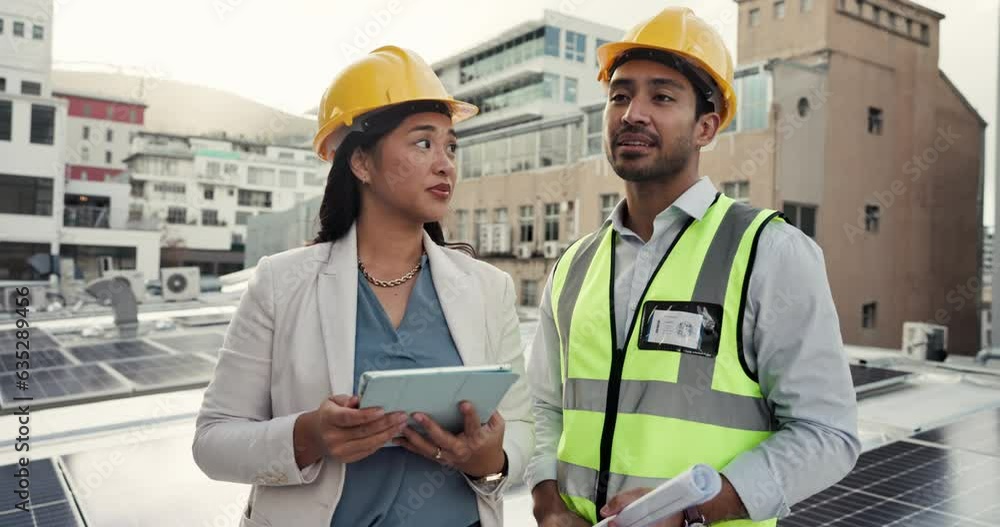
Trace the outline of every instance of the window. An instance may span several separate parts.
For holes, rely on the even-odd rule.
[[[106,142],[110,142],[109,143],[113,142],[113,130],[109,129],[106,132]]]
[[[865,230],[868,232],[879,232],[880,214],[880,206],[876,204],[869,204],[865,206]]]
[[[303,172],[303,181],[305,185],[310,186],[324,186],[325,182],[325,178],[318,176],[318,174],[314,172]]]
[[[586,151],[586,155],[595,155],[603,152],[603,108],[597,108],[586,113],[586,129],[587,136]]]
[[[90,104],[88,103],[84,103],[83,108],[83,115],[86,117],[90,117],[92,114],[92,108]]]
[[[214,187],[210,186],[205,186],[203,192],[203,198],[206,200],[214,200]]]
[[[4,19],[2,18],[0,18],[0,34],[3,34],[4,30]]]
[[[549,203],[545,205],[544,230],[544,241],[557,241],[559,238],[559,214],[560,207],[559,203]]]
[[[598,221],[601,224],[610,217],[619,201],[619,194],[615,193],[605,194],[600,195],[600,217]]]
[[[521,280],[521,306],[537,306],[539,302],[538,299],[538,280]]]
[[[85,140],[89,140],[90,134],[90,130],[89,126],[83,126],[82,131],[82,138]]]
[[[810,237],[815,238],[816,221],[817,208],[815,206],[786,203],[784,203],[783,212],[790,222],[798,227],[804,233]]]
[[[749,15],[749,25],[751,28],[756,27],[760,25],[760,8],[755,8],[750,10]]]
[[[735,86],[738,99],[738,111],[733,123],[729,129],[744,131],[764,129],[768,126],[769,99],[768,86],[768,77],[757,68],[753,68],[736,73]]]
[[[247,183],[251,185],[274,186],[275,169],[273,169],[258,167],[249,167],[248,172]]]
[[[105,154],[105,163],[109,164],[113,163],[112,162],[113,155],[111,151],[106,151]]]
[[[52,178],[20,176],[0,174],[0,213],[48,216],[52,216],[53,188],[53,182]]]
[[[0,242],[0,279],[7,280],[41,280],[47,275],[39,273],[30,263],[31,258],[50,254],[50,243],[24,243]]]
[[[238,192],[238,205],[243,206],[264,207],[269,208],[272,206],[271,199],[271,192],[240,189]]]
[[[866,329],[872,329],[876,327],[877,319],[877,302],[872,302],[862,305],[862,327]]]
[[[774,15],[775,19],[784,19],[785,15],[786,6],[784,0],[779,0],[774,3]]]
[[[11,141],[12,135],[12,102],[8,101],[0,100],[0,141]]]
[[[168,207],[168,211],[166,221],[169,224],[186,224],[186,208],[182,207]]]
[[[804,118],[808,117],[810,110],[810,104],[808,98],[804,97],[801,97],[798,102],[797,106],[797,110],[800,117]]]
[[[875,135],[882,135],[883,127],[883,110],[879,108],[869,107],[868,116],[868,133]]]
[[[211,209],[202,209],[202,225],[213,226],[219,225],[218,216],[218,211]]]
[[[37,25],[33,25],[33,39],[38,40],[42,40],[44,37],[44,27]]]
[[[468,210],[456,210],[455,215],[456,232],[455,235],[458,241],[468,240],[468,228],[467,224],[468,220]]]
[[[529,243],[534,241],[534,224],[535,220],[534,215],[534,207],[531,205],[525,205],[519,207],[520,213],[519,212],[520,242]]]
[[[279,176],[280,180],[279,182],[281,187],[288,188],[294,188],[298,186],[297,173],[294,171],[281,170]]]
[[[24,22],[14,21],[13,24],[13,35],[23,37],[24,35]]]
[[[55,129],[55,107],[49,106],[32,104],[30,142],[34,144],[44,144],[51,145],[54,143]]]
[[[217,177],[220,175],[221,165],[217,162],[207,162],[205,166],[205,172],[206,176],[213,177]]]
[[[138,120],[138,115],[136,110],[134,109],[130,109],[129,117],[129,121],[132,123],[136,123]]]
[[[586,43],[586,35],[567,30],[565,34],[565,50],[564,57],[569,60],[575,60],[581,63],[585,61]]]
[[[577,90],[578,84],[577,79],[570,77],[565,77],[564,82],[564,102],[576,104],[577,100]]]
[[[294,155],[293,153],[285,152],[280,152],[278,156],[279,159],[286,160],[292,160],[294,159]]]
[[[750,185],[749,181],[741,181],[737,182],[728,182],[722,184],[722,193],[738,202],[743,203],[749,203],[749,189]]]
[[[236,225],[247,225],[250,217],[254,214],[250,212],[241,211],[237,211],[236,214],[235,221]]]
[[[0,92],[5,92],[6,90],[6,78],[4,77],[0,77]]]
[[[544,54],[557,57],[559,56],[560,33],[560,29],[552,26],[545,26],[544,45]]]
[[[128,223],[137,223],[142,221],[143,217],[143,209],[141,204],[130,204],[128,218]]]
[[[179,194],[186,194],[186,188],[184,184],[180,183],[154,183],[153,188],[154,192],[164,193]]]
[[[110,105],[106,107],[106,118],[109,120],[113,119],[115,110],[115,106],[114,105]]]
[[[224,173],[228,176],[234,176],[238,174],[238,170],[239,168],[237,164],[229,163],[224,164]]]
[[[145,181],[138,180],[132,179],[130,182],[130,197],[136,197],[141,198],[145,197]]]
[[[89,147],[87,146],[81,146],[80,149],[80,155],[81,161],[88,162],[90,159],[90,154]]]
[[[813,0],[801,0],[801,4],[800,8],[802,13],[806,13],[811,12],[811,11],[813,7]]]
[[[596,50],[600,48],[603,45],[609,43],[609,41],[598,38],[595,38],[595,66],[597,67],[601,66],[598,59]]]
[[[504,207],[502,208],[498,208],[494,209],[494,223],[505,224],[508,222],[508,209]]]
[[[27,95],[41,96],[41,83],[29,81],[22,81],[21,86],[21,90],[22,94]]]

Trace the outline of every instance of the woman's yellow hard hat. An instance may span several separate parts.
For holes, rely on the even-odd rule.
[[[632,50],[646,49],[673,54],[710,77],[718,89],[717,95],[722,107],[715,108],[721,118],[720,130],[724,130],[736,115],[737,101],[734,89],[734,67],[732,57],[718,32],[688,8],[672,7],[665,9],[658,14],[638,24],[628,31],[622,41],[602,45],[597,50],[600,69],[598,81],[609,81],[614,67],[622,55]]]
[[[333,80],[321,99],[318,116],[318,130],[314,138],[314,151],[322,160],[331,161],[336,150],[357,118],[370,112],[402,103],[414,101],[438,101],[449,107],[453,123],[470,118],[479,112],[475,105],[456,100],[449,94],[440,80],[429,65],[415,52],[394,46],[383,46],[348,66]]]

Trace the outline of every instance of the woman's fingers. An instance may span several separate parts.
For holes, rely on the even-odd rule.
[[[437,445],[461,458],[463,455],[464,443],[454,435],[440,427],[435,421],[425,414],[417,413],[414,417],[420,425],[425,429],[430,440]]]
[[[396,412],[359,426],[347,428],[341,428],[340,431],[348,441],[358,440],[382,433],[386,430],[392,428],[396,428],[407,421],[406,413]]]
[[[429,459],[439,462],[448,462],[451,460],[446,458],[447,453],[442,447],[442,456],[439,460],[435,458],[439,446],[433,443],[416,431],[408,427],[403,429],[403,433],[407,444],[409,445],[408,450],[423,456]]]
[[[458,407],[464,416],[464,431],[466,436],[471,439],[476,438],[481,432],[481,423],[477,412],[473,404],[467,401],[463,401]]]

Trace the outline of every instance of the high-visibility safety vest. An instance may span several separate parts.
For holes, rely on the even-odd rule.
[[[617,493],[639,487],[654,487],[701,462],[720,470],[736,457],[773,435],[776,420],[742,354],[742,324],[750,275],[760,234],[769,221],[784,221],[778,212],[751,208],[720,194],[700,220],[690,219],[665,254],[646,287],[624,343],[616,342],[613,289],[616,234],[608,221],[603,228],[573,243],[558,261],[553,275],[551,297],[559,340],[563,391],[563,430],[557,450],[559,492],[570,510],[593,523],[597,522],[597,511]],[[776,524],[776,520],[757,522],[745,520],[719,523],[728,527]],[[663,340],[660,326],[674,329],[669,338]]]

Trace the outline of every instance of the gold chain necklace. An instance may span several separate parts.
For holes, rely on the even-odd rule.
[[[360,258],[358,258],[358,265],[359,269],[367,280],[367,281],[376,286],[385,288],[398,286],[412,279],[422,266],[422,258],[413,269],[399,278],[393,280],[385,281],[374,278],[369,274]]]

